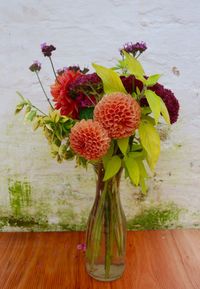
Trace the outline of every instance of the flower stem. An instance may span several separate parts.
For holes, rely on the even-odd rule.
[[[41,81],[39,75],[37,71],[35,71],[36,75],[41,87],[46,98],[49,104],[54,111],[54,108],[51,103],[49,98],[46,93]]]
[[[111,259],[111,253],[110,255],[111,247],[111,234],[112,232],[110,230],[110,221],[111,216],[110,211],[110,206],[109,193],[107,192],[106,200],[105,205],[105,209],[104,207],[105,213],[105,221],[104,225],[105,235],[105,277],[106,279],[109,278],[110,271]]]
[[[47,114],[42,111],[34,105],[31,104],[31,106],[44,115],[47,116]]]
[[[49,58],[53,71],[55,78],[58,83],[60,83],[58,80],[56,72],[54,66],[51,56],[49,56]]]

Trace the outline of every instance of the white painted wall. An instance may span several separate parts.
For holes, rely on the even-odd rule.
[[[14,117],[13,112],[18,99],[15,93],[17,89],[40,106],[45,107],[45,101],[35,78],[28,69],[32,61],[36,59],[41,60],[43,67],[41,74],[47,88],[51,83],[53,79],[47,59],[42,56],[40,50],[40,43],[45,42],[53,44],[58,48],[54,54],[55,63],[58,68],[72,64],[88,65],[93,61],[106,65],[112,65],[115,58],[119,56],[118,50],[126,41],[145,41],[148,46],[148,50],[141,59],[147,73],[163,73],[162,83],[173,90],[180,102],[181,108],[179,122],[171,127],[170,136],[163,144],[161,157],[157,169],[157,175],[150,180],[150,190],[148,198],[143,203],[173,201],[180,206],[188,209],[180,221],[185,227],[200,224],[200,141],[200,83],[199,79],[200,63],[200,39],[199,35],[200,27],[200,0],[170,0],[164,1],[154,0],[150,1],[144,0],[89,0],[85,1],[59,0],[14,0],[8,1],[0,0],[0,84],[1,94],[0,115],[1,119],[0,124],[1,133],[0,142],[0,205],[4,211],[9,210],[8,179],[19,179],[27,178],[33,187],[35,202],[42,199],[47,205],[51,204],[50,222],[57,222],[57,212],[59,207],[58,196],[65,188],[65,184],[71,182],[72,190],[78,194],[72,201],[75,211],[79,213],[81,207],[85,213],[92,204],[93,196],[89,183],[85,186],[85,180],[90,174],[84,175],[84,171],[75,171],[73,165],[68,163],[61,165],[56,164],[50,157],[47,144],[39,132],[33,134],[31,128],[24,125],[21,117]],[[141,205],[137,201],[132,186],[126,184],[123,194],[123,202],[128,216],[133,216]],[[77,181],[77,174],[81,175]]]

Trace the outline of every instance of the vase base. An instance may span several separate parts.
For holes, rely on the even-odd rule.
[[[124,264],[120,265],[111,265],[110,267],[110,271],[108,276],[106,276],[105,271],[105,266],[103,265],[94,265],[94,266],[91,270],[91,266],[87,264],[86,263],[86,268],[89,275],[93,278],[99,281],[105,281],[103,282],[113,281],[119,279],[122,275],[124,271],[125,267],[125,265]]]

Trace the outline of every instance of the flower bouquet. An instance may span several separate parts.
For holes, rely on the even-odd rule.
[[[149,172],[154,170],[160,154],[160,138],[156,128],[162,119],[169,125],[177,121],[179,109],[179,104],[172,91],[165,88],[158,82],[160,75],[158,74],[147,76],[138,58],[147,48],[144,42],[135,44],[127,43],[120,51],[121,56],[114,67],[109,68],[92,63],[95,72],[89,73],[89,69],[76,66],[70,66],[56,71],[52,59],[52,53],[56,48],[52,45],[42,44],[41,49],[44,56],[49,58],[54,74],[55,80],[50,89],[51,99],[48,95],[40,79],[41,65],[37,60],[30,66],[30,70],[35,73],[49,106],[48,112],[44,112],[19,93],[21,101],[16,108],[16,114],[25,108],[25,119],[32,122],[34,130],[41,128],[50,145],[52,155],[58,162],[74,159],[76,164],[85,168],[90,164],[94,169],[96,180],[96,197],[88,220],[86,236],[86,268],[89,275],[99,280],[109,281],[117,279],[122,275],[125,265],[126,230],[126,220],[120,201],[119,186],[122,173],[129,179],[134,186],[140,186],[143,193],[147,192],[147,180]]]

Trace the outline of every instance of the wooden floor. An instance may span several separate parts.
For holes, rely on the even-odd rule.
[[[77,244],[84,242],[84,234],[79,232],[47,233],[0,233],[0,289],[31,289],[35,288],[46,289],[102,289],[116,289],[114,288],[125,289],[200,289],[200,230],[173,230],[171,231],[152,231],[130,232],[128,234],[127,252],[126,271],[121,279],[110,283],[96,281],[89,277],[85,271],[84,264],[84,253],[77,250]]]

